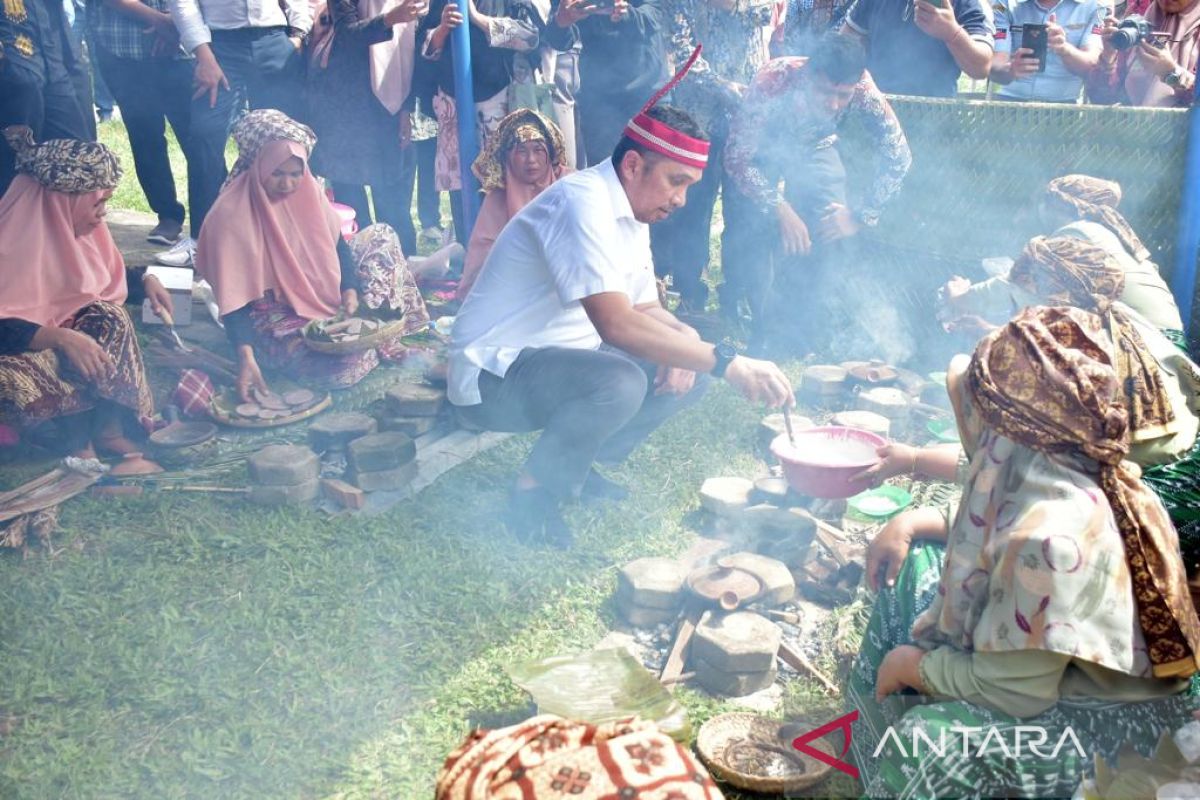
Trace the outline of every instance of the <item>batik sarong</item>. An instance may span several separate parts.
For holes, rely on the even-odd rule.
[[[98,401],[108,401],[129,410],[140,424],[149,431],[153,412],[153,405],[141,352],[130,316],[123,306],[104,301],[97,301],[85,307],[64,325],[92,337],[109,356],[113,366],[111,374],[92,383],[80,375],[69,361],[55,350],[32,351],[16,355],[0,356],[0,423],[19,429],[26,429],[51,419],[76,414],[94,409]]]

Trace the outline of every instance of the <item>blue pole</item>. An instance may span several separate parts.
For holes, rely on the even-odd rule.
[[[453,47],[451,48],[459,140],[459,155],[462,185],[463,220],[466,230],[457,232],[460,241],[465,243],[470,237],[477,214],[478,184],[470,168],[479,152],[476,134],[476,114],[471,73],[470,23],[466,3],[459,1],[458,6],[464,20],[451,34]]]
[[[1192,313],[1196,284],[1197,261],[1200,256],[1200,108],[1194,107],[1189,111],[1189,132],[1181,198],[1176,257],[1171,283],[1172,291],[1184,322],[1185,330],[1191,331]]]

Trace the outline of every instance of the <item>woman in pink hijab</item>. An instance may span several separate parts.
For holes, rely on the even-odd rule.
[[[405,353],[398,341],[372,350],[344,355],[327,355],[310,350],[303,341],[302,329],[309,321],[326,319],[339,315],[405,319],[402,336],[427,326],[428,315],[393,229],[385,225],[368,226],[348,244],[340,236],[340,222],[307,165],[315,139],[313,131],[273,108],[248,112],[235,126],[232,134],[239,148],[238,160],[203,225],[197,247],[196,269],[212,286],[223,321],[239,360],[238,392],[244,401],[250,401],[250,390],[269,391],[259,362],[298,381],[328,388],[345,388],[356,383],[383,360],[397,359]]]
[[[1197,67],[1200,56],[1200,0],[1154,0],[1145,13],[1146,22],[1166,42],[1160,47],[1155,43],[1144,41],[1127,50],[1117,50],[1112,44],[1112,36],[1119,22],[1111,16],[1106,19],[1102,35],[1104,44],[1102,54],[1088,81],[1088,95],[1093,103],[1123,103],[1134,106],[1153,107],[1190,107],[1194,101]]]
[[[98,450],[111,455],[129,455],[142,449],[134,439],[149,429],[153,408],[143,362],[131,319],[123,304],[130,299],[131,285],[123,260],[104,221],[106,204],[122,174],[116,155],[102,144],[62,139],[35,145],[30,128],[16,125],[3,132],[16,154],[17,176],[0,201],[0,331],[0,425],[22,432],[53,420],[68,453],[95,459]],[[156,278],[147,276],[144,281],[134,278],[131,286],[149,299],[156,311],[172,310],[170,296]],[[124,472],[161,470],[151,462],[136,457],[125,464]]]
[[[571,171],[567,165],[565,147],[561,131],[555,123],[532,109],[520,109],[507,115],[472,166],[486,194],[468,244],[462,277],[457,292],[458,300],[464,300],[477,278],[498,235],[510,219],[554,181]]]

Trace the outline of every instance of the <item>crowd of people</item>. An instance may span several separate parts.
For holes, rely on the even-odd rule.
[[[0,13],[0,126],[28,125],[37,139],[95,139],[97,113],[108,119],[114,103],[127,127],[137,179],[158,222],[149,239],[169,245],[161,263],[180,266],[192,263],[201,228],[226,179],[225,146],[233,124],[246,108],[274,108],[312,127],[318,139],[311,166],[338,202],[354,210],[359,227],[387,222],[409,256],[424,241],[470,243],[477,231],[464,229],[451,31],[469,25],[475,121],[484,158],[504,160],[528,146],[501,136],[501,122],[513,110],[536,111],[552,168],[509,169],[507,212],[564,172],[608,159],[626,122],[700,43],[705,50],[670,101],[697,120],[714,148],[709,168],[684,211],[653,231],[656,270],[670,277],[688,312],[704,309],[713,206],[721,195],[725,219],[720,308],[729,317],[762,317],[772,273],[795,274],[782,260],[823,257],[877,218],[902,181],[908,158],[904,137],[882,94],[955,97],[964,77],[988,81],[989,95],[1002,100],[1178,107],[1192,103],[1199,47],[1200,7],[1188,0],[1134,0],[1115,10],[1101,0],[1003,0],[955,0],[481,0],[462,6],[442,0],[286,0],[260,8],[228,0],[11,0]],[[848,198],[832,137],[845,116],[862,113],[881,148],[876,181],[861,198]],[[187,158],[187,204],[175,194],[165,132],[168,121]],[[498,221],[498,196],[487,205],[470,262],[477,270]],[[830,33],[862,45],[868,72],[859,79],[855,55],[827,53]],[[12,152],[0,153],[0,192],[14,177]],[[779,123],[789,124],[788,144],[807,152],[775,152]],[[796,128],[785,118],[793,101],[811,109]],[[439,197],[449,191],[452,223],[441,220]],[[505,180],[481,163],[489,193]],[[420,226],[410,213],[416,193]]]

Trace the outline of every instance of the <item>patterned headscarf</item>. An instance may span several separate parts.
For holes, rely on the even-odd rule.
[[[1155,677],[1187,677],[1196,672],[1200,643],[1200,620],[1191,599],[1174,529],[1161,504],[1139,478],[1138,471],[1127,464],[1129,420],[1113,350],[1101,318],[1076,308],[1030,307],[1005,326],[986,337],[976,349],[965,379],[974,403],[986,424],[1002,435],[1033,450],[1049,454],[1080,455],[1098,462],[1100,486],[1111,506],[1120,533],[1132,580],[1139,621]]]
[[[251,168],[261,148],[269,142],[279,140],[293,141],[303,146],[310,156],[317,139],[315,133],[311,128],[296,121],[277,109],[259,109],[248,112],[233,127],[232,136],[238,147],[239,154],[226,182],[226,185],[239,175]]]
[[[505,188],[504,169],[509,155],[517,144],[532,141],[542,141],[547,148],[551,175],[559,175],[566,167],[566,153],[562,132],[554,122],[532,109],[519,109],[505,116],[472,166],[472,170],[481,183],[484,192]]]
[[[69,194],[78,194],[113,189],[118,185],[122,172],[119,160],[113,151],[101,143],[70,139],[55,139],[36,144],[31,128],[25,126],[11,126],[4,130],[5,139],[15,152],[15,165],[17,173],[28,175],[48,189]]]
[[[1137,328],[1123,311],[1113,305],[1118,300],[1125,286],[1125,275],[1118,262],[1104,249],[1074,237],[1051,237],[1036,237],[1028,243],[1010,272],[1010,280],[1033,293],[1044,305],[1071,306],[1090,311],[1103,317],[1117,346],[1115,356],[1118,373],[1125,377],[1123,382],[1133,435],[1136,442],[1169,434],[1175,416],[1164,390],[1161,372]]]
[[[1122,198],[1122,190],[1119,183],[1074,173],[1051,180],[1046,189],[1048,196],[1072,208],[1080,218],[1098,223],[1108,228],[1118,237],[1130,255],[1139,261],[1147,260],[1151,254],[1117,208]]]

